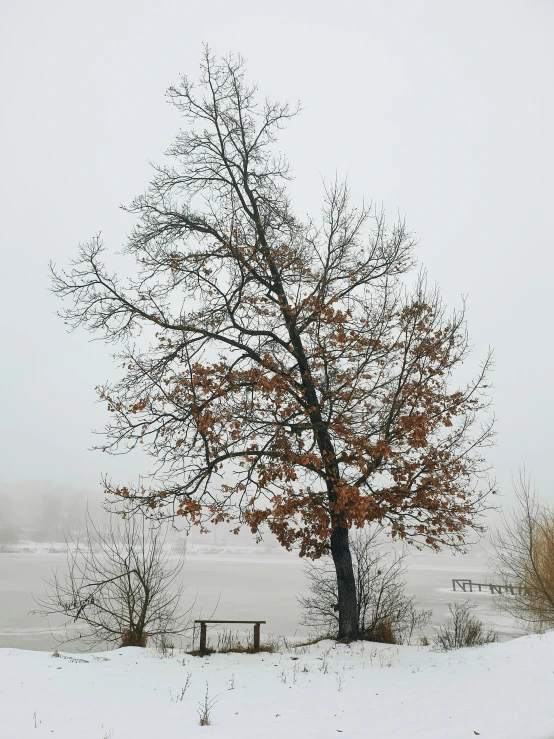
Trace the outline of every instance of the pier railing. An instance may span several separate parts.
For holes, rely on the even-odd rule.
[[[497,594],[508,593],[512,595],[518,594],[520,595],[529,593],[529,588],[520,585],[504,584],[499,585],[488,583],[479,583],[475,582],[470,579],[452,579],[453,591],[460,590],[464,592],[483,592],[483,590],[492,594]]]

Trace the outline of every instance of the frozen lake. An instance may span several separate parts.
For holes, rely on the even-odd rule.
[[[187,608],[192,605],[192,619],[201,616],[228,619],[260,619],[268,621],[262,632],[292,637],[305,634],[298,624],[300,617],[296,596],[304,592],[306,587],[301,560],[292,555],[188,554],[182,575],[187,586],[183,604]],[[56,637],[60,635],[58,622],[30,614],[35,606],[33,595],[40,596],[44,588],[44,581],[55,567],[63,569],[66,561],[65,554],[33,553],[1,553],[0,558],[0,646],[42,650],[54,649],[57,645]],[[470,578],[475,581],[487,582],[487,558],[482,549],[471,555],[455,556],[449,554],[411,553],[406,577],[408,593],[414,595],[421,607],[434,610],[433,622],[441,623],[447,615],[447,602],[470,597],[477,604],[479,616],[488,623],[492,623],[504,639],[517,633],[510,622],[494,610],[491,595],[452,593],[452,578]],[[77,646],[66,646],[67,651]]]

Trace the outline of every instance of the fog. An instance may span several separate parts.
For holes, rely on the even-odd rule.
[[[502,496],[498,505],[512,505],[511,478],[524,462],[544,498],[554,503],[554,474],[550,460],[552,328],[554,302],[551,210],[554,194],[553,3],[538,0],[345,2],[209,3],[105,1],[92,3],[29,0],[3,4],[0,30],[3,113],[0,121],[2,229],[2,278],[0,328],[3,337],[0,510],[3,544],[28,539],[44,544],[63,541],[63,530],[79,528],[86,504],[100,511],[102,473],[122,484],[148,470],[148,460],[135,453],[117,458],[91,451],[106,420],[104,407],[98,404],[94,387],[118,374],[108,348],[82,332],[69,333],[55,313],[59,307],[49,291],[48,261],[66,266],[80,243],[101,232],[109,249],[118,250],[133,221],[118,208],[144,189],[151,175],[149,161],[159,161],[181,123],[163,95],[182,72],[195,78],[204,41],[217,53],[240,52],[247,60],[250,79],[257,80],[262,94],[301,102],[304,111],[283,133],[279,146],[290,160],[295,176],[290,188],[298,213],[318,214],[323,179],[347,176],[355,198],[382,204],[391,221],[401,214],[419,239],[418,258],[452,309],[466,296],[475,365],[492,346],[495,358],[492,397],[498,435],[496,446],[487,453]],[[19,612],[29,608],[29,594],[49,567],[48,554],[4,556],[40,556],[23,577],[25,597]],[[295,613],[290,609],[281,629],[290,634]],[[232,576],[223,568],[213,592]],[[297,580],[285,595],[291,609]],[[17,578],[4,569],[4,583]]]
[[[78,244],[101,230],[109,248],[118,249],[133,220],[117,209],[145,188],[150,176],[149,160],[159,161],[181,122],[163,96],[181,72],[196,75],[202,42],[208,41],[216,52],[239,51],[247,60],[250,74],[265,95],[302,101],[303,113],[284,132],[279,146],[289,157],[297,179],[291,184],[299,212],[315,212],[321,199],[321,178],[348,175],[353,194],[383,204],[391,219],[400,211],[419,239],[419,258],[451,307],[467,295],[470,331],[478,359],[490,345],[495,350],[494,408],[498,418],[498,444],[490,455],[503,493],[509,493],[511,475],[524,460],[544,494],[553,497],[553,472],[549,463],[550,399],[546,388],[552,364],[551,319],[552,228],[549,216],[554,190],[552,172],[554,161],[552,80],[554,7],[549,2],[425,2],[281,3],[277,6],[215,2],[209,4],[102,2],[91,5],[56,1],[4,4],[2,30],[2,161],[3,249],[0,323],[3,337],[2,482],[39,479],[94,490],[103,470],[122,480],[135,477],[143,462],[135,456],[111,459],[88,451],[96,441],[90,430],[104,426],[104,409],[96,404],[94,387],[115,373],[106,348],[80,332],[68,335],[55,313],[58,306],[48,291],[47,262],[68,263]]]

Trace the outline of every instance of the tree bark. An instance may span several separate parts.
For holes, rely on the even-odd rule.
[[[330,540],[331,546],[331,551],[336,572],[338,591],[338,607],[339,623],[338,638],[359,639],[356,585],[347,528],[340,526],[335,526]]]
[[[324,461],[327,475],[326,482],[330,504],[337,502],[334,487],[340,476],[334,448],[328,428],[322,417],[318,395],[312,377],[311,370],[301,338],[295,325],[280,274],[265,238],[255,201],[252,195],[251,200],[256,219],[258,233],[274,282],[274,289],[279,299],[281,309],[301,374],[307,405],[312,408],[310,416],[319,450]],[[347,528],[339,525],[335,520],[330,542],[337,577],[339,624],[338,638],[358,639],[359,635],[356,586]]]

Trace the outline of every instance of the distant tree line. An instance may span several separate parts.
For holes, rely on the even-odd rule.
[[[0,548],[23,541],[44,542],[64,542],[64,532],[79,533],[83,527],[83,513],[86,506],[87,494],[84,490],[67,486],[58,486],[48,482],[38,482],[9,483],[0,486]],[[88,494],[93,498],[95,494]]]

